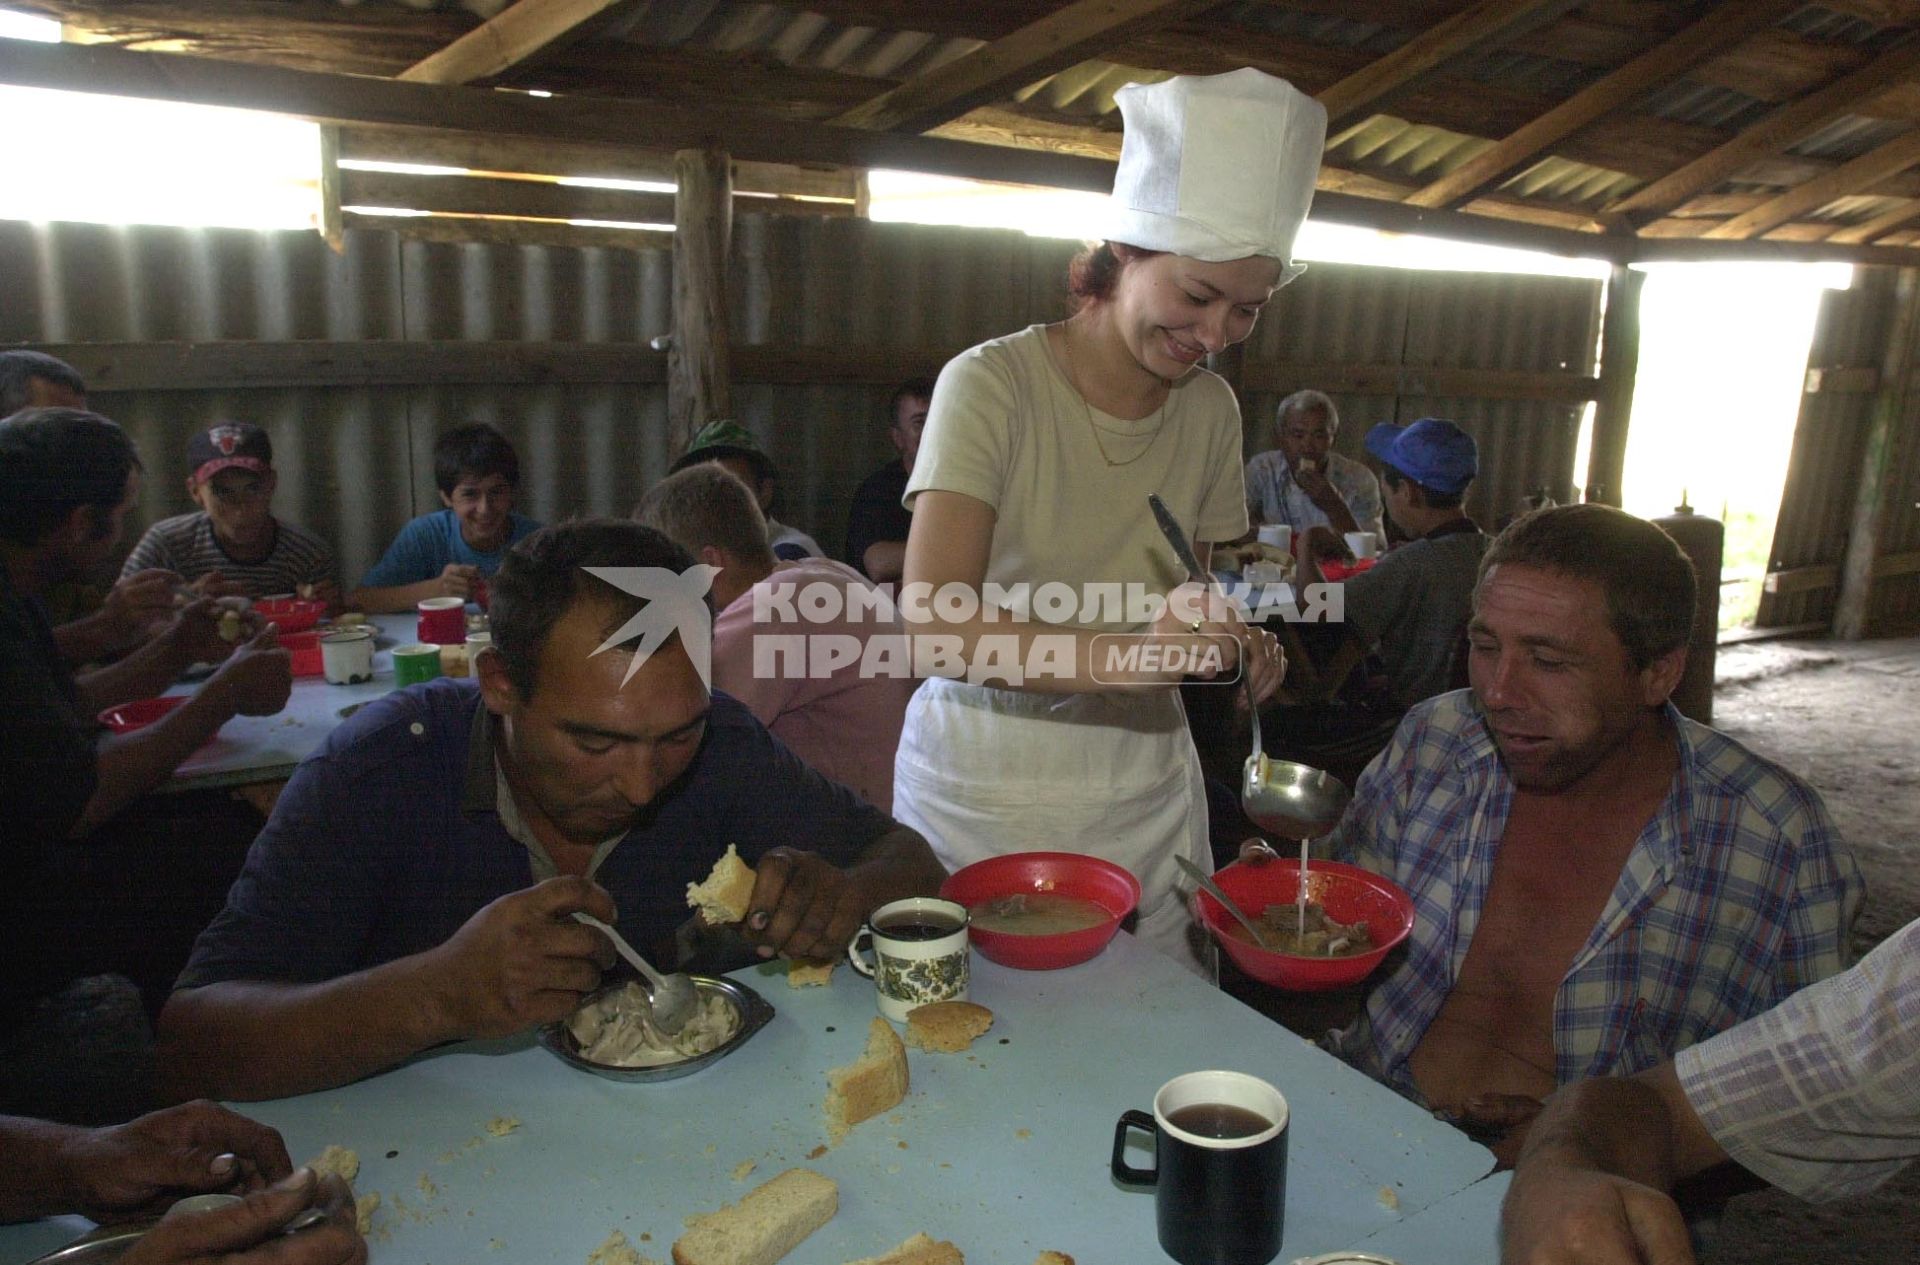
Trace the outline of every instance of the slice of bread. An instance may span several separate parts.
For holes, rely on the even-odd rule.
[[[738,1204],[688,1219],[688,1229],[672,1246],[673,1265],[773,1265],[837,1212],[837,1185],[831,1178],[797,1167],[776,1176],[745,1195]]]
[[[992,1010],[974,1003],[956,1000],[932,1003],[918,1007],[908,1013],[905,1040],[907,1044],[929,1052],[950,1053],[962,1051],[991,1027],[994,1018]]]
[[[1075,1265],[1074,1258],[1066,1254],[1049,1250],[1041,1253],[1036,1259],[1034,1265]]]
[[[819,962],[788,958],[786,977],[788,985],[793,988],[825,986],[830,984],[833,971],[839,964],[838,959]]]
[[[858,1060],[828,1072],[829,1090],[824,1104],[831,1143],[837,1146],[852,1127],[901,1103],[909,1087],[909,1075],[904,1043],[885,1020],[877,1017],[871,1021],[868,1044]]]
[[[742,861],[734,845],[729,844],[726,852],[716,863],[705,881],[688,885],[686,897],[688,905],[698,910],[709,925],[716,926],[740,923],[749,913],[756,873]]]
[[[965,1265],[963,1253],[951,1242],[934,1240],[924,1233],[918,1233],[885,1254],[847,1263],[847,1265]]]

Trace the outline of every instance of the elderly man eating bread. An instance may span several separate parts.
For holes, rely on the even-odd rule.
[[[799,762],[734,699],[710,691],[700,673],[707,627],[692,558],[655,530],[604,518],[548,527],[514,548],[493,582],[492,647],[477,659],[477,679],[439,679],[393,693],[363,708],[295,773],[219,916],[203,935],[160,1020],[161,1071],[170,1092],[246,1099],[306,1092],[359,1078],[442,1042],[513,1034],[569,1014],[614,959],[608,940],[569,917],[580,911],[612,924],[657,961],[669,961],[687,890],[735,843],[757,873],[742,932],[763,956],[818,957],[839,953],[871,909],[894,898],[935,893],[945,874],[923,839]]]

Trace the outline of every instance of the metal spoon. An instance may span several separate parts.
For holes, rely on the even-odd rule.
[[[1248,917],[1230,897],[1207,875],[1186,857],[1175,855],[1175,862],[1187,875],[1195,880],[1253,935],[1255,943],[1263,949],[1272,950],[1272,946],[1268,944],[1259,925]]]
[[[598,930],[607,936],[621,956],[649,982],[654,1025],[662,1032],[670,1035],[681,1031],[693,1016],[698,1006],[697,990],[691,978],[683,973],[664,975],[651,966],[613,927],[582,911],[575,911],[571,916],[577,921]]]

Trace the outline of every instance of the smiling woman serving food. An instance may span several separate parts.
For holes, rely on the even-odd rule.
[[[965,666],[926,682],[911,705],[897,755],[895,815],[925,835],[950,868],[1004,852],[1049,849],[1097,854],[1127,867],[1143,882],[1139,933],[1196,969],[1205,969],[1176,880],[1176,854],[1210,868],[1202,774],[1177,695],[1178,673],[1123,654],[1146,633],[1189,652],[1215,646],[1224,670],[1246,663],[1261,698],[1277,685],[1283,665],[1277,644],[1218,600],[1172,604],[1149,624],[1128,598],[1166,596],[1187,578],[1148,513],[1147,495],[1159,494],[1205,558],[1211,543],[1246,533],[1240,418],[1232,390],[1198,362],[1246,338],[1272,294],[1303,269],[1291,261],[1292,242],[1309,204],[1325,135],[1325,110],[1286,83],[1251,69],[1121,89],[1125,136],[1104,241],[1073,263],[1074,315],[971,348],[941,372],[905,500],[912,513],[901,608],[912,634],[943,633],[964,647]],[[944,597],[916,607],[915,590]]]

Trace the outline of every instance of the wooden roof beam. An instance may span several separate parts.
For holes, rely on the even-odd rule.
[[[104,47],[0,40],[0,83],[268,111],[329,123],[420,127],[535,139],[632,147],[637,139],[654,149],[722,148],[741,161],[850,167],[893,167],[983,180],[1107,192],[1112,186],[1114,164],[1094,159],[766,118],[747,111],[560,95],[548,99],[483,89],[266,67],[238,62]]]
[[[1453,207],[1594,120],[1621,107],[1719,51],[1774,23],[1803,5],[1802,0],[1725,0],[1704,17],[1667,41],[1616,70],[1424,188],[1408,200],[1413,205],[1430,208]]]
[[[1920,217],[1920,199],[1913,199],[1903,205],[1870,220],[1858,224],[1844,227],[1828,235],[1825,240],[1839,244],[1864,244],[1872,242]]]
[[[458,85],[498,76],[576,31],[581,25],[626,0],[520,0],[439,51],[403,70],[397,77],[408,82]]]
[[[1756,208],[1712,228],[1702,235],[1707,239],[1751,239],[1795,217],[1876,184],[1882,180],[1920,164],[1920,128],[1916,128],[1808,182],[1771,199]]]
[[[975,49],[839,115],[833,122],[844,127],[922,132],[1093,56],[1114,42],[1156,26],[1181,21],[1215,6],[1219,0],[1077,0],[1045,17]]]
[[[1513,34],[1517,26],[1546,22],[1577,6],[1583,0],[1483,0],[1433,26],[1386,54],[1316,94],[1327,110],[1330,135],[1339,124],[1446,61],[1477,46]]]
[[[1778,152],[1839,116],[1860,112],[1872,95],[1910,79],[1920,68],[1920,40],[1879,56],[1867,65],[1780,109],[1720,146],[1605,208],[1608,214],[1624,214],[1648,220],[1725,181],[1755,161]]]

